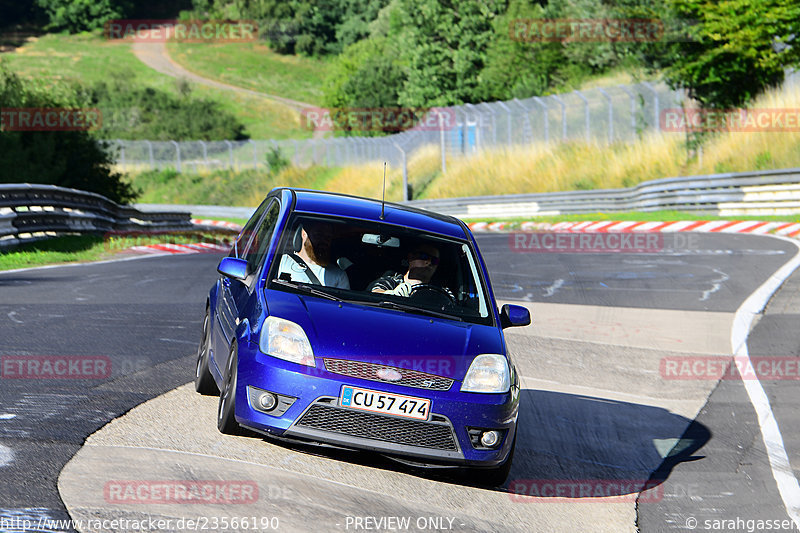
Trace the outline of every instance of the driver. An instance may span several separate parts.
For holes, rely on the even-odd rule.
[[[389,271],[369,285],[367,289],[372,292],[389,294],[407,297],[411,294],[412,288],[416,285],[429,283],[436,270],[440,260],[440,255],[437,248],[429,244],[421,244],[412,249],[407,255],[408,270],[404,273]]]
[[[330,224],[322,222],[308,222],[301,229],[302,244],[299,251],[295,253],[283,255],[278,272],[279,277],[283,274],[289,273],[291,280],[300,282],[316,284],[350,290],[350,284],[346,273],[332,260],[331,248],[334,232]]]

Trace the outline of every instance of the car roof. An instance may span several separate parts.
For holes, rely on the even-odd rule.
[[[305,189],[283,188],[294,192],[296,199],[296,204],[294,210],[311,214],[334,215],[362,220],[381,222],[381,208],[382,204],[380,200],[322,191]],[[384,208],[384,218],[382,222],[462,239],[467,238],[466,226],[457,218],[387,201]]]

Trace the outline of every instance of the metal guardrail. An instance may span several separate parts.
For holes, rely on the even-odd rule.
[[[800,213],[800,168],[669,178],[647,181],[633,188],[425,200],[410,201],[409,205],[462,218],[531,217],[551,215],[608,212],[676,210],[729,216],[763,215],[787,215]],[[0,184],[0,247],[28,240],[69,233],[146,232],[180,231],[204,229],[192,224],[189,211],[144,211],[117,204],[98,194],[48,185],[16,184]],[[194,206],[158,206],[177,208]]]
[[[124,232],[160,232],[193,230],[198,228],[192,224],[190,212],[144,212],[134,208],[120,205],[98,194],[50,185],[24,184],[0,184],[0,247],[61,234]]]
[[[785,215],[800,213],[800,168],[659,179],[645,182],[633,188],[477,197],[445,199],[419,200],[408,202],[413,206],[462,218],[533,217],[550,215],[604,212],[679,210],[728,216],[767,215]]]

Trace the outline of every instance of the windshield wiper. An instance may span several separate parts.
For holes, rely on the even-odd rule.
[[[456,315],[431,310],[397,302],[386,300],[378,302],[358,301],[359,304],[396,310],[422,314],[442,318],[460,321],[464,319]]]
[[[275,278],[271,282],[299,290],[303,292],[324,298],[339,302],[342,302],[343,300],[331,294],[308,285],[302,284],[296,282]]]

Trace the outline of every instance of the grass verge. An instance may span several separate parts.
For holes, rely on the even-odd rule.
[[[156,235],[117,236],[109,237],[97,235],[66,235],[20,245],[0,251],[0,271],[56,264],[79,263],[104,260],[112,258],[134,246],[164,243],[180,244],[202,242],[221,242],[225,237],[220,234],[190,232],[185,234],[180,233]]]
[[[299,56],[277,54],[262,43],[256,42],[230,43],[195,43],[169,42],[167,48],[171,58],[188,70],[207,78],[264,93],[281,96],[316,105],[321,105],[323,95],[322,89],[329,66],[329,61]]]
[[[75,81],[89,84],[100,81],[107,81],[111,75],[122,76],[131,83],[154,88],[174,94],[179,92],[176,79],[156,71],[145,65],[134,55],[130,43],[108,40],[97,34],[84,33],[76,35],[49,34],[32,38],[23,46],[10,53],[0,54],[0,61],[13,71],[26,78],[39,80],[46,85]],[[243,124],[252,138],[263,139],[309,138],[313,133],[301,125],[299,115],[292,109],[271,99],[193,84],[191,84],[193,95],[218,102],[223,109],[233,114]],[[198,47],[214,46],[199,43]],[[199,49],[196,55],[202,55]]]

